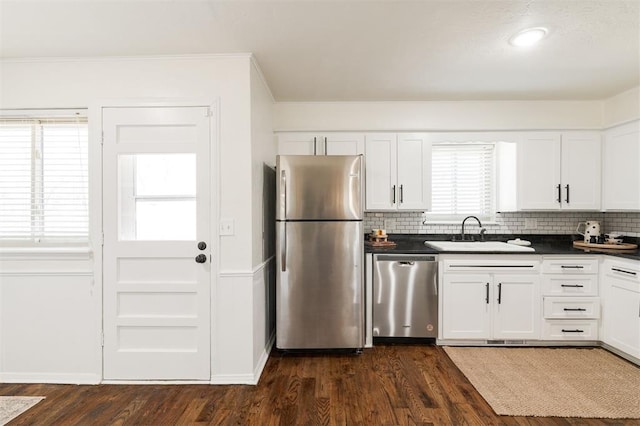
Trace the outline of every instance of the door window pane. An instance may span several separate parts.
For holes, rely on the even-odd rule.
[[[177,153],[177,154],[134,154],[120,155],[118,160],[119,216],[119,236],[121,240],[196,240],[196,154]]]
[[[173,195],[190,196],[195,197],[196,193],[196,173],[195,162],[196,158],[195,154],[148,154],[142,155],[138,154],[135,159],[136,177],[135,184],[137,196],[168,196]]]
[[[195,199],[187,200],[154,200],[142,199],[136,201],[136,240],[196,240],[194,221],[183,221],[184,218],[195,218],[196,212],[196,204]]]

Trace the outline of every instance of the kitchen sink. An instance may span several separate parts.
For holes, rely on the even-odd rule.
[[[531,252],[536,251],[532,247],[509,244],[505,242],[493,241],[440,241],[425,241],[424,244],[430,247],[441,251],[454,252]]]

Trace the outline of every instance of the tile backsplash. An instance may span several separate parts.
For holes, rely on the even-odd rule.
[[[483,224],[487,230],[487,234],[574,234],[578,223],[590,220],[600,221],[604,233],[611,232],[618,232],[625,236],[640,237],[640,212],[631,212],[627,213],[611,212],[604,213],[596,212],[509,212],[511,213],[497,213],[495,222]],[[423,224],[422,212],[365,212],[364,219],[364,227],[365,231],[375,228],[386,229],[387,233],[412,234],[455,234],[460,233],[461,229],[460,223],[441,224],[431,223]],[[466,230],[470,233],[478,233],[478,224],[474,221],[467,221]]]

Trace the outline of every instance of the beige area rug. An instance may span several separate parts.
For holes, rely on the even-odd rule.
[[[27,397],[5,396],[0,396],[0,426],[2,426],[26,411],[45,398],[43,397]]]
[[[640,368],[602,349],[596,348],[497,348],[475,347],[445,347],[445,351],[497,414],[515,416],[608,418],[617,419],[640,419]]]

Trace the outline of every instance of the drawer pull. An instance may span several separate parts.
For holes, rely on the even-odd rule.
[[[582,269],[585,268],[581,265],[561,265],[561,268],[564,269]]]
[[[583,312],[581,311],[586,311],[586,309],[584,308],[564,308],[564,311],[578,311]]]
[[[562,329],[561,331],[565,333],[583,333],[584,331],[585,330],[575,329]]]
[[[622,273],[627,274],[634,276],[638,275],[637,274],[636,272],[628,271],[612,267],[611,270],[614,271]]]
[[[577,284],[561,284],[561,287],[579,288],[583,288],[584,286],[585,285]]]
[[[449,268],[505,268],[534,268],[534,265],[524,265],[520,264],[510,265],[486,265],[464,264],[452,264],[454,265],[449,265]]]

